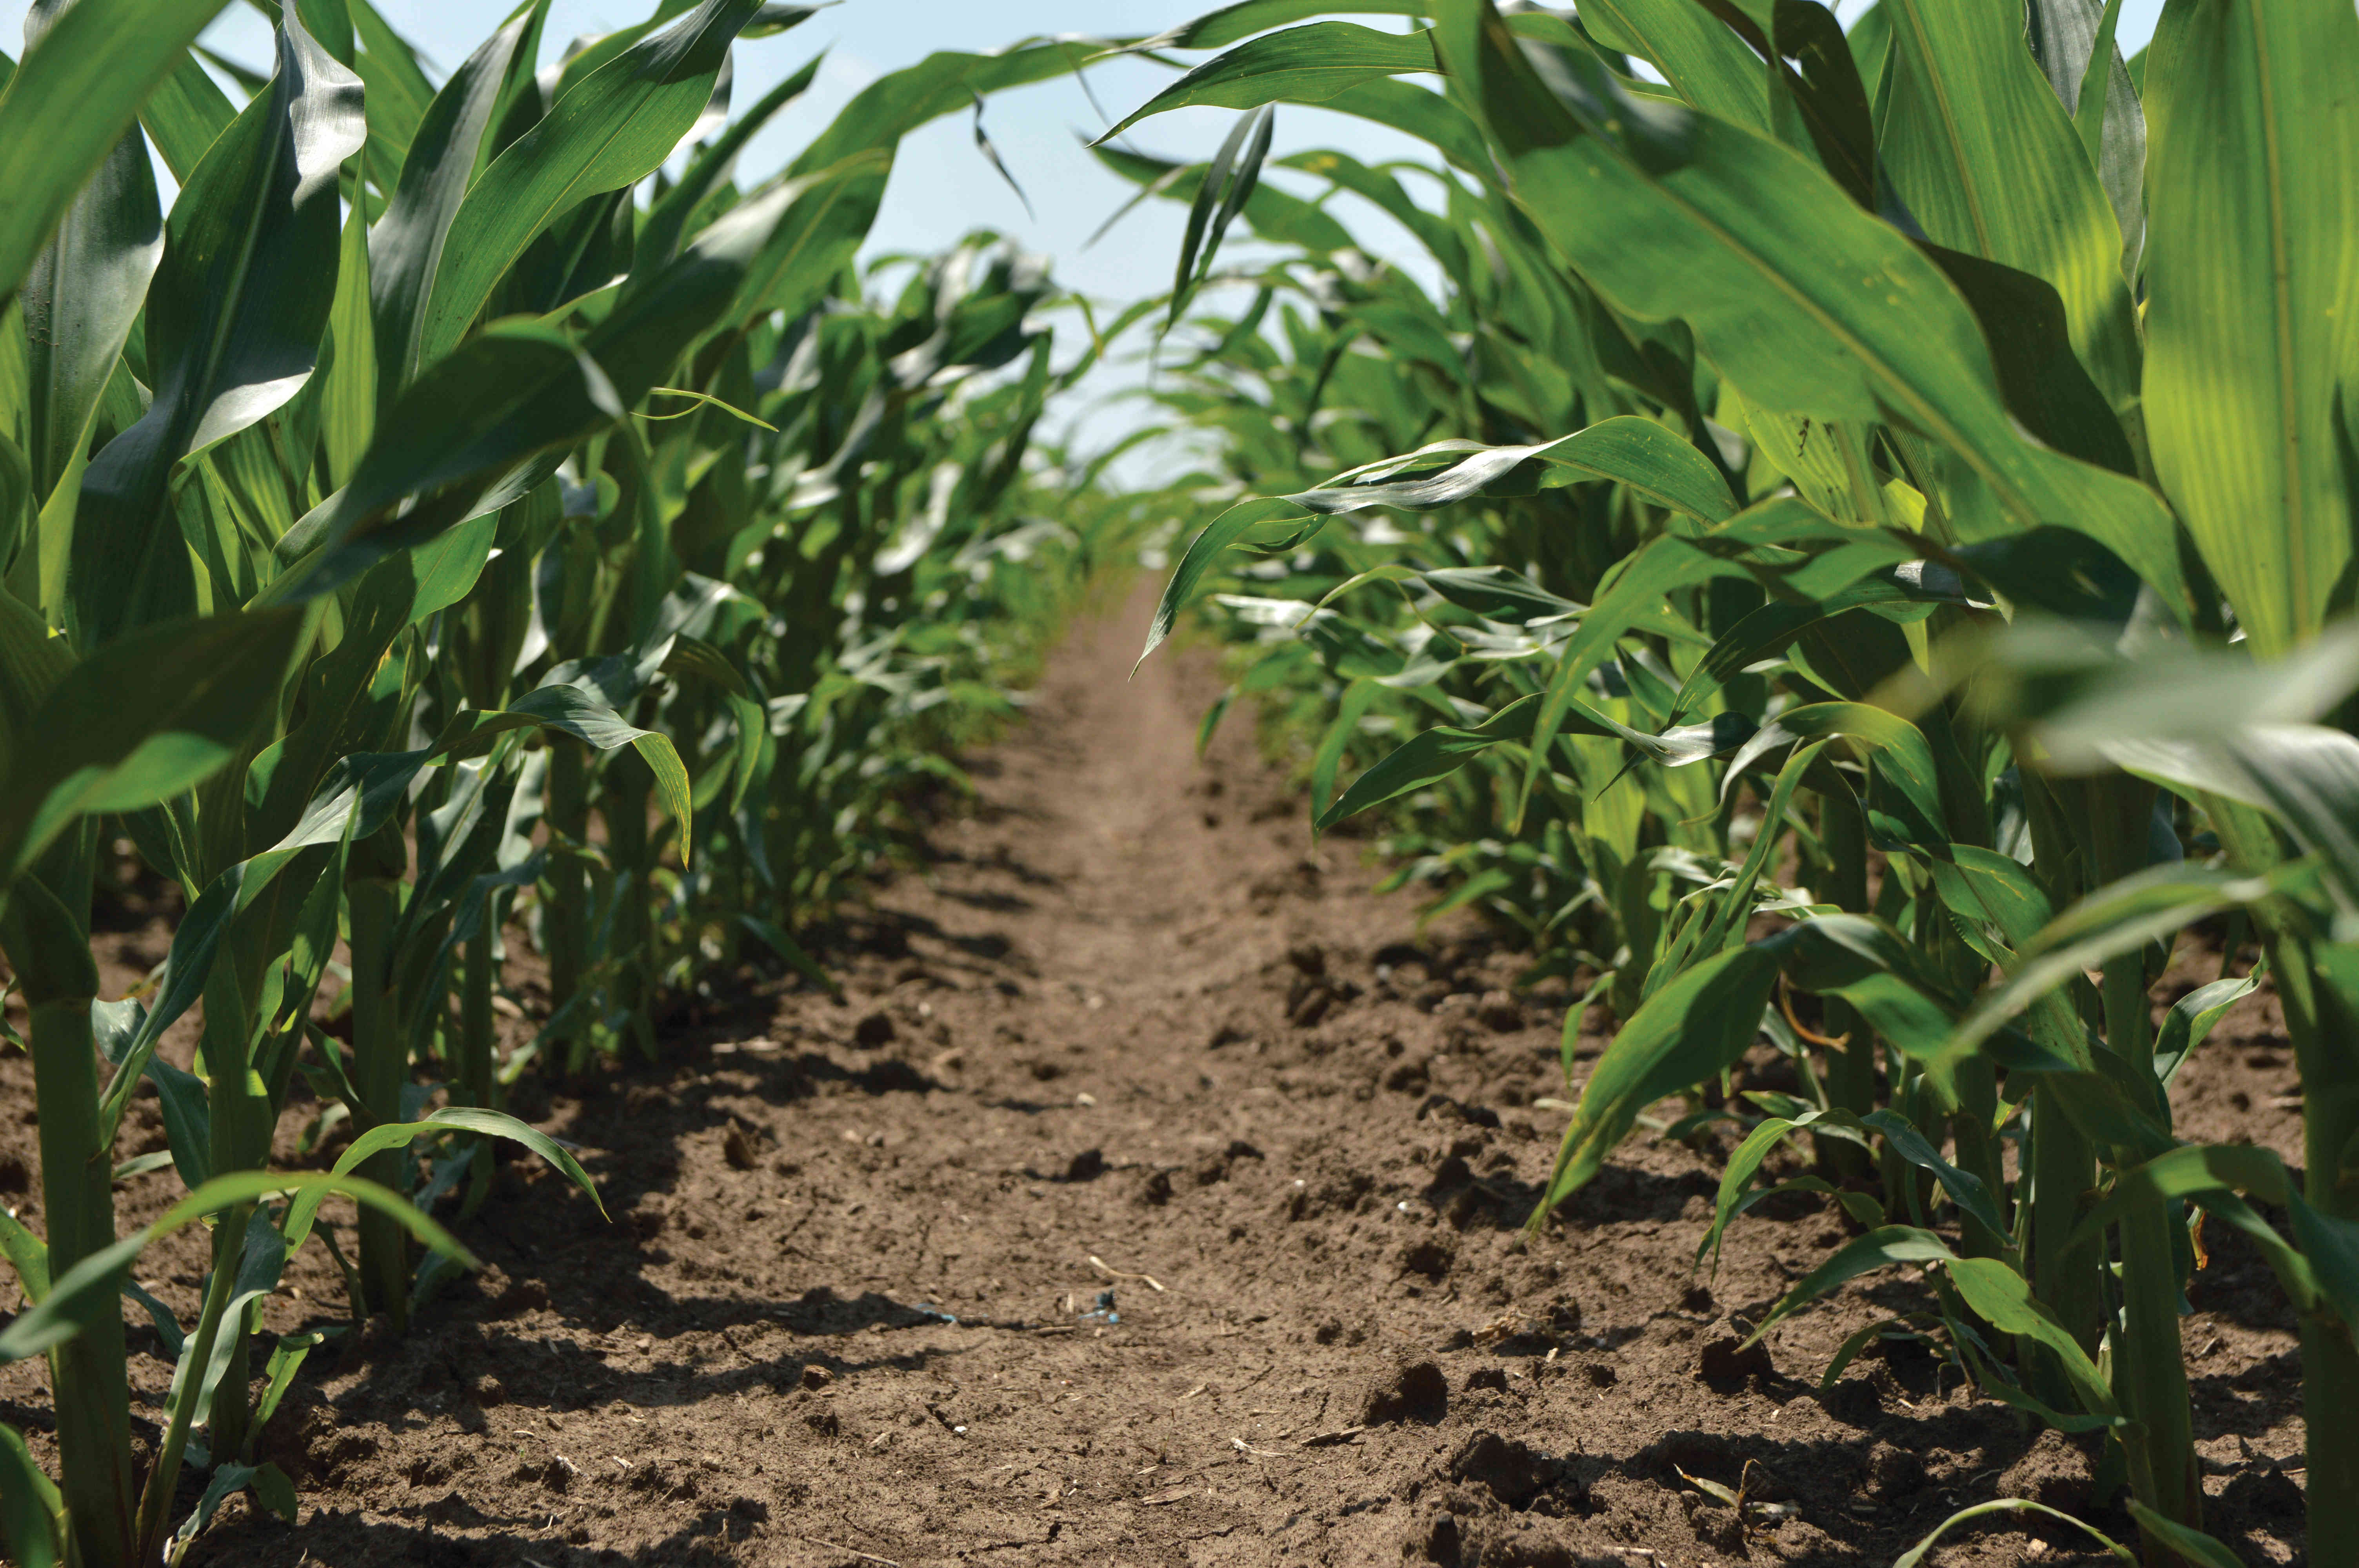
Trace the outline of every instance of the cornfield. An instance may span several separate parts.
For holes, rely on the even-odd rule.
[[[2258,1248],[2299,1320],[2310,1561],[2359,1563],[2359,16],[2345,0],[2169,0],[2149,48],[2117,48],[2120,0],[1882,0],[1845,27],[1813,0],[1234,4],[1155,38],[940,54],[875,81],[779,173],[741,186],[738,154],[813,69],[732,118],[715,86],[732,46],[810,15],[748,0],[676,5],[540,70],[546,0],[527,4],[439,87],[365,0],[284,0],[273,71],[234,104],[190,52],[218,1],[37,5],[0,125],[0,935],[38,1083],[45,1234],[0,1219],[27,1307],[0,1334],[0,1359],[49,1358],[59,1476],[0,1427],[0,1542],[23,1564],[172,1560],[234,1492],[292,1511],[293,1487],[254,1446],[310,1345],[260,1348],[254,1313],[331,1199],[358,1206],[349,1309],[401,1329],[471,1258],[452,1228],[485,1202],[500,1139],[596,1190],[567,1148],[503,1109],[516,1082],[661,1052],[661,1001],[756,960],[833,983],[793,935],[886,853],[898,802],[1010,707],[1000,688],[1153,521],[1185,529],[1144,654],[1183,629],[1229,644],[1229,693],[1303,741],[1313,830],[1373,834],[1391,883],[1484,915],[1576,987],[1561,1057],[1571,1109],[1531,1244],[1665,1098],[1732,1138],[1697,1268],[1765,1198],[1814,1196],[1847,1225],[1752,1336],[1885,1269],[1920,1270],[1935,1307],[1851,1336],[1827,1380],[1879,1336],[1908,1335],[2028,1422],[2101,1443],[2099,1493],[2125,1497],[2135,1543],[2045,1509],[2126,1562],[2234,1564],[2206,1525],[2180,1322],[2207,1223]],[[1060,345],[1047,265],[986,235],[901,275],[856,265],[905,135],[1114,49],[1186,68],[1093,145],[1110,171],[1189,214],[1171,289]],[[2301,1078],[2304,1162],[2174,1132],[2171,1083],[2228,1009],[2266,985],[2279,1001]],[[1141,496],[1035,435],[1043,416],[1134,325],[1156,331],[1145,422],[1213,455]],[[202,1222],[214,1260],[153,1454],[133,1453],[122,1303],[143,1247]],[[166,961],[136,996],[103,1000],[89,950],[119,842],[186,901]],[[159,1101],[184,1197],[153,1226],[118,1235],[114,1132],[139,1092]],[[1376,168],[1341,149],[1269,156],[1279,104],[1310,104],[1419,137],[1430,160]],[[298,1080],[351,1130],[331,1169],[270,1170],[271,1130]],[[1190,105],[1241,112],[1216,157],[1188,165],[1136,152],[1130,127]],[[1326,205],[1343,193],[1388,213],[1428,254],[1408,269],[1376,262]],[[504,1050],[494,1011],[520,942],[546,962],[548,1007]],[[2217,979],[2158,1011],[2149,988],[2199,932],[2223,949]],[[1797,1091],[1734,1087],[1763,1041],[1792,1064]],[[194,1071],[158,1055],[165,1031],[196,1015]],[[1614,1038],[1577,1084],[1573,1048],[1593,1016]],[[195,1511],[174,1517],[186,1466],[209,1476]]]

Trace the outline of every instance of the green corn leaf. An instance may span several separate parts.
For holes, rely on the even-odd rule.
[[[1857,581],[1871,571],[1911,561],[1917,551],[1902,535],[1835,523],[1792,496],[1762,502],[1704,535],[1660,535],[1622,562],[1560,655],[1535,730],[1541,752],[1590,676],[1604,663],[1621,639],[1634,630],[1661,631],[1667,595],[1724,577],[1753,577],[1783,600],[1818,600]],[[1517,823],[1538,777],[1538,763],[1529,771],[1512,823]]]
[[[792,968],[817,985],[832,997],[842,996],[840,985],[804,947],[776,924],[751,913],[740,913],[739,922],[776,952]]]
[[[234,758],[270,712],[305,627],[299,611],[280,611],[211,618],[160,626],[124,639],[72,668],[51,690],[33,722],[51,743],[15,752],[0,800],[0,883],[25,867],[72,821],[88,814],[133,811],[159,804],[195,785]]]
[[[116,144],[63,215],[54,236],[37,259],[19,295],[25,317],[27,383],[26,455],[31,467],[33,505],[38,510],[82,460],[92,421],[147,294],[163,245],[161,209],[145,143],[136,128]]]
[[[1343,250],[1353,243],[1349,231],[1321,209],[1270,184],[1256,183],[1245,200],[1242,215],[1256,233],[1273,242],[1297,244],[1316,253]],[[1090,150],[1104,168],[1141,187],[1138,194],[1109,218],[1091,237],[1091,243],[1139,204],[1157,197],[1193,205],[1202,197],[1211,166],[1178,164],[1111,146],[1093,146]],[[1164,301],[1151,299],[1132,307],[1134,312],[1169,309]],[[1406,90],[1433,100],[1435,95],[1412,87]]]
[[[1505,567],[1441,568],[1415,577],[1448,601],[1488,620],[1518,626],[1580,614],[1586,607],[1548,592],[1527,579]]]
[[[0,307],[13,298],[68,207],[131,128],[149,91],[173,70],[197,35],[221,8],[223,0],[83,0],[57,16],[30,48],[0,94],[0,189],[10,193],[0,216]]]
[[[1984,995],[1943,1053],[1952,1058],[1976,1048],[2041,996],[2121,954],[2132,952],[2216,911],[2272,897],[2281,879],[2243,878],[2223,871],[2182,863],[2155,867],[2103,887],[2070,908],[2021,947],[2021,963],[2003,984]]]
[[[160,81],[140,109],[140,121],[176,182],[185,185],[209,148],[236,118],[237,108],[191,54],[183,54]]]
[[[1791,1132],[1810,1125],[1816,1118],[1808,1116],[1797,1119],[1769,1118],[1753,1129],[1728,1156],[1716,1193],[1712,1222],[1698,1246],[1694,1264],[1700,1267],[1707,1256],[1712,1260],[1715,1278],[1723,1237],[1729,1223],[1743,1210],[1747,1186],[1765,1160]]]
[[[1291,548],[1316,532],[1319,518],[1379,506],[1419,510],[1449,505],[1496,488],[1514,494],[1516,472],[1527,463],[1560,483],[1599,479],[1625,485],[1649,501],[1708,523],[1721,523],[1734,509],[1725,483],[1701,455],[1652,420],[1623,416],[1555,440],[1528,446],[1487,448],[1466,442],[1446,442],[1346,473],[1316,489],[1287,496],[1243,501],[1224,511],[1190,543],[1159,601],[1141,661],[1163,641],[1215,557],[1232,545],[1248,542],[1266,549]],[[1393,481],[1388,475],[1409,464],[1428,466],[1456,459],[1430,478]],[[1660,596],[1649,594],[1649,603],[1614,635],[1661,612]]]
[[[1893,1224],[1852,1239],[1788,1290],[1767,1314],[1747,1342],[1757,1342],[1779,1321],[1803,1306],[1838,1290],[1854,1280],[1885,1268],[1901,1265],[1956,1264],[1959,1260],[1939,1236],[1920,1228]]]
[[[1250,110],[1279,102],[1318,103],[1369,80],[1440,69],[1430,32],[1391,33],[1343,22],[1329,20],[1253,39],[1192,70],[1103,133],[1099,141],[1111,140],[1147,117],[1191,105]]]
[[[344,0],[356,49],[347,60],[364,81],[367,95],[371,162],[386,172],[380,181],[400,168],[435,94],[414,49],[396,32],[370,0]]]
[[[475,1108],[447,1107],[416,1121],[376,1126],[359,1135],[339,1156],[332,1175],[342,1178],[373,1155],[445,1130],[502,1138],[520,1143],[560,1171],[605,1214],[594,1184],[568,1150],[547,1135],[505,1113]],[[288,1209],[284,1223],[288,1251],[299,1249],[308,1238],[321,1203],[340,1189],[324,1184],[299,1194]]]
[[[1745,667],[1785,650],[1809,630],[1853,609],[1900,610],[1904,606],[1971,603],[1956,574],[1929,561],[1883,569],[1828,598],[1808,602],[1771,601],[1745,615],[1717,638],[1707,654],[1684,681],[1672,706],[1671,718],[1690,711]]]
[[[2124,770],[2182,791],[2195,791],[2258,807],[2277,817],[2302,848],[2318,857],[2331,892],[2345,915],[2359,914],[2359,741],[2344,731],[2321,725],[2262,725],[2229,731],[2217,741],[2118,740],[2104,744],[2104,753]]]
[[[2321,1213],[2306,1201],[2275,1152],[2249,1145],[2184,1145],[2169,1149],[2120,1172],[2109,1192],[2081,1218],[2074,1242],[2093,1238],[2132,1207],[2189,1199],[2229,1222],[2256,1242],[2278,1275],[2299,1311],[2334,1313],[2347,1324],[2359,1323],[2359,1225]],[[2293,1246],[2243,1204],[2239,1193],[2289,1211]]]
[[[2201,1568],[2242,1568],[2243,1557],[2214,1537],[2185,1523],[2164,1517],[2135,1498],[2125,1498],[2125,1506],[2147,1537],[2162,1542],[2169,1551]]]
[[[329,319],[330,363],[321,392],[321,428],[322,453],[331,485],[339,488],[349,481],[374,433],[377,402],[377,360],[370,305],[369,232],[364,222],[364,202],[348,215],[340,248],[337,292]]]
[[[670,738],[630,725],[590,689],[575,685],[550,685],[526,694],[502,711],[464,713],[436,750],[476,744],[492,736],[516,729],[535,728],[566,735],[605,752],[630,744],[651,768],[664,808],[679,830],[683,864],[690,857],[692,817],[692,784]],[[422,760],[431,752],[411,753]]]
[[[1415,16],[1424,9],[1416,0],[1346,0],[1341,4],[1323,3],[1320,0],[1238,0],[1126,48],[1140,52],[1169,49],[1202,49],[1224,48],[1255,33],[1296,23],[1316,16],[1341,13]]]
[[[1947,1263],[1948,1275],[1969,1307],[1997,1331],[2038,1343],[2049,1352],[2062,1368],[2087,1414],[2114,1416],[2120,1411],[2104,1373],[2052,1312],[2032,1295],[2029,1282],[2009,1263],[1991,1258],[1961,1258]]]
[[[0,1256],[4,1256],[15,1273],[27,1301],[37,1303],[49,1288],[47,1246],[12,1216],[0,1213]]]
[[[1491,178],[1492,161],[1481,131],[1464,111],[1443,95],[1414,81],[1386,78],[1364,81],[1327,99],[1321,106],[1330,112],[1351,114],[1425,141],[1436,148],[1451,166],[1485,181]]]
[[[2135,276],[2146,232],[2144,188],[2147,135],[2144,109],[2114,38],[2122,8],[2121,0],[2032,0],[2027,10],[2028,42],[2060,102],[2073,114],[2077,130],[2115,211],[2123,241],[2124,275]]]
[[[1657,989],[1608,1045],[1585,1085],[1533,1224],[1593,1177],[1648,1106],[1664,1097],[1708,1078],[1744,1054],[1756,1036],[1781,959],[1777,950],[1756,944],[1709,957]]]
[[[1191,203],[1179,254],[1175,279],[1166,319],[1166,329],[1176,326],[1197,289],[1209,273],[1228,228],[1237,214],[1247,208],[1257,189],[1260,171],[1271,142],[1275,110],[1264,105],[1237,122],[1216,153]]]
[[[2118,406],[2137,394],[2137,344],[2121,260],[2121,229],[2065,108],[2024,46],[2023,8],[1999,0],[1887,0],[1894,38],[1886,102],[1881,106],[1879,148],[1895,183],[1929,237],[1938,244],[2021,270],[2049,282],[2060,295],[2072,349],[2109,400]]]
[[[786,78],[743,114],[734,119],[710,146],[701,150],[678,183],[656,200],[637,238],[633,263],[634,272],[652,271],[669,262],[678,253],[690,219],[701,205],[726,186],[745,145],[781,111],[809,89],[822,60],[816,56],[801,69]]]
[[[82,645],[93,646],[198,608],[193,568],[168,496],[177,462],[245,428],[287,403],[310,376],[334,298],[339,233],[338,166],[363,145],[360,82],[303,33],[290,8],[278,37],[277,74],[209,151],[173,206],[163,258],[150,288],[145,331],[156,396],[146,415],[96,455],[84,479],[67,584],[72,627]]]
[[[505,86],[527,39],[537,38],[545,3],[515,17],[474,51],[435,95],[405,144],[407,153],[392,199],[369,235],[369,287],[380,402],[388,406],[424,368],[426,308],[440,273],[451,225],[472,181]]]
[[[2234,0],[2218,5],[2169,6],[2158,27],[2146,82],[2148,122],[2145,416],[2156,472],[2261,656],[2274,656],[2319,629],[2352,561],[2354,511],[2348,426],[2359,377],[2359,108],[2347,88],[2359,75],[2359,15],[2340,5],[2280,5]]]
[[[22,1435],[13,1427],[0,1423],[0,1548],[5,1548],[11,1562],[24,1568],[51,1568],[62,1562],[63,1505],[58,1488],[32,1457]]]
[[[1897,790],[1908,810],[1886,823],[1912,843],[1947,845],[1938,770],[1930,744],[1917,726],[1883,708],[1862,703],[1821,703],[1788,709],[1745,744],[1731,763],[1723,792],[1755,757],[1792,740],[1818,741],[1840,736],[1872,755],[1878,776]]]
[[[1750,128],[1767,131],[1769,119],[1761,63],[1733,31],[1714,18],[1706,6],[1680,0],[1594,0],[1579,14],[1593,37],[1607,46],[1648,60],[1679,94],[1701,111]]]
[[[2167,1086],[2227,1011],[2259,987],[2261,977],[2257,971],[2250,976],[2226,978],[2196,989],[2174,1003],[2163,1019],[2154,1050],[2156,1073]]]
[[[2003,1498],[1962,1508],[1946,1519],[1894,1562],[1894,1568],[1925,1568],[1929,1554],[1943,1535],[1956,1526],[1999,1513],[2034,1513],[2070,1526],[2091,1538],[2119,1562],[2135,1566],[2138,1560],[2134,1552],[2077,1517],[2044,1504],[2023,1498]]]
[[[446,1229],[403,1197],[376,1184],[348,1174],[245,1171],[216,1177],[140,1231],[86,1258],[57,1281],[40,1304],[16,1316],[0,1335],[0,1365],[41,1354],[74,1337],[103,1313],[119,1312],[120,1278],[147,1247],[208,1215],[275,1195],[290,1195],[299,1204],[308,1200],[312,1210],[328,1195],[342,1195],[392,1217],[425,1246],[472,1269],[477,1261]]]
[[[1417,204],[1393,173],[1370,168],[1353,157],[1330,148],[1279,158],[1277,165],[1321,178],[1370,201],[1416,235],[1461,290],[1472,292],[1466,243],[1458,230],[1449,221]],[[1425,92],[1422,95],[1447,103],[1436,94]]]
[[[1953,1070],[1941,1054],[1953,1025],[1911,949],[1889,928],[1863,916],[1836,914],[1809,920],[1749,945],[1707,957],[1649,992],[1601,1056],[1580,1098],[1535,1220],[1589,1182],[1652,1102],[1712,1076],[1736,1062],[1758,1034],[1773,982],[1782,971],[1801,989],[1841,996],[1898,1049],[1927,1065],[1931,1086],[1945,1103],[1954,1102]],[[1989,1201],[1962,1187],[1964,1203],[1989,1210]]]
[[[348,485],[301,518],[276,546],[289,568],[262,597],[267,602],[316,598],[353,579],[389,556],[432,539],[469,516],[487,515],[547,477],[564,448],[592,434],[639,399],[678,357],[682,345],[709,330],[755,279],[808,266],[801,246],[828,225],[838,183],[863,178],[872,161],[856,156],[842,167],[788,182],[741,205],[701,232],[668,268],[626,294],[582,343],[545,324],[510,320],[478,333],[429,371],[380,420],[376,437]],[[447,497],[397,517],[391,515],[408,496],[440,491]]]
[[[1480,86],[1479,103],[1513,173],[1517,203],[1615,309],[1644,320],[1680,317],[1692,327],[1700,346],[1753,405],[1832,422],[1884,419],[1919,432],[1956,457],[1956,483],[1986,501],[1989,514],[2017,529],[2053,522],[2079,528],[2110,546],[2177,605],[2187,600],[2171,546],[2172,522],[2157,497],[2134,481],[2068,459],[2027,441],[2007,414],[1978,323],[1945,277],[1896,232],[1861,210],[1821,170],[1798,153],[1695,113],[1632,98],[1593,59],[1565,53],[1545,82],[1485,0],[1451,0],[1440,32],[1452,81]],[[1952,513],[1979,518],[1982,506]]]
[[[429,365],[457,346],[512,265],[553,222],[589,198],[630,186],[658,168],[702,114],[732,41],[757,7],[757,0],[705,0],[670,27],[625,49],[559,97],[546,117],[510,146],[467,189],[449,225],[413,335],[389,336],[389,341],[416,342],[415,366]]]

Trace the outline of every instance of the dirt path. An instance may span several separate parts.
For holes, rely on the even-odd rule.
[[[536,1168],[511,1164],[471,1239],[491,1266],[451,1292],[407,1343],[364,1338],[299,1382],[269,1444],[306,1493],[299,1528],[231,1509],[198,1560],[255,1565],[740,1563],[815,1568],[953,1563],[1599,1565],[1885,1562],[1955,1505],[2010,1489],[2068,1503],[2086,1471],[2077,1452],[1938,1387],[1929,1357],[1871,1357],[1824,1395],[1814,1379],[1843,1332],[1920,1298],[1904,1282],[1796,1323],[1755,1363],[1714,1351],[1841,1234],[1813,1207],[1740,1223],[1714,1282],[1689,1273],[1716,1174],[1687,1149],[1634,1145],[1563,1223],[1527,1246],[1519,1227],[1553,1151],[1560,1006],[1506,995],[1519,965],[1465,925],[1414,935],[1412,905],[1371,895],[1354,841],[1310,849],[1300,803],[1256,759],[1242,713],[1200,767],[1191,742],[1212,686],[1203,660],[1162,655],[1125,685],[1147,600],[1079,633],[1050,666],[1027,724],[977,765],[980,808],[940,829],[929,871],[891,881],[830,961],[848,980],[842,1007],[804,988],[687,1023],[667,1068],[527,1111],[585,1146],[614,1223]],[[2282,1324],[2240,1296],[2192,1327],[2245,1382],[2205,1450],[2286,1452]],[[2223,1504],[2278,1552],[2290,1479],[2245,1466]],[[1679,1472],[1734,1487],[1752,1460],[1748,1487],[1782,1519],[1751,1540]],[[2024,1536],[1962,1545],[1943,1564],[2021,1562]]]

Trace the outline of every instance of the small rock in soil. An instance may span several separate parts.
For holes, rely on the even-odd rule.
[[[1504,1368],[1495,1366],[1477,1368],[1466,1377],[1463,1385],[1464,1390],[1470,1393],[1479,1390],[1487,1390],[1504,1392],[1507,1390],[1507,1381]]]
[[[1518,1032],[1527,1026],[1523,1009],[1505,991],[1492,991],[1484,995],[1478,1006],[1476,1015],[1479,1022],[1495,1033],[1506,1033]]]
[[[1454,1259],[1450,1248],[1437,1238],[1424,1238],[1411,1242],[1404,1248],[1401,1258],[1403,1270],[1438,1280],[1448,1272]]]
[[[1069,1163],[1064,1178],[1069,1183],[1082,1183],[1094,1180],[1106,1171],[1106,1162],[1102,1149],[1091,1148],[1075,1154]]]
[[[1771,1377],[1775,1371],[1767,1345],[1756,1342],[1747,1346],[1739,1336],[1730,1336],[1705,1344],[1699,1357],[1699,1373],[1709,1384],[1738,1383],[1750,1377]]]
[[[1530,1508],[1542,1493],[1560,1487],[1569,1477],[1564,1462],[1538,1454],[1519,1442],[1512,1442],[1486,1430],[1469,1437],[1450,1462],[1451,1478],[1481,1486],[1510,1509],[1519,1510]]]
[[[1406,1420],[1430,1425],[1440,1422],[1447,1413],[1448,1394],[1446,1378],[1437,1364],[1428,1358],[1403,1363],[1395,1369],[1375,1379],[1366,1390],[1359,1423],[1366,1427]]]

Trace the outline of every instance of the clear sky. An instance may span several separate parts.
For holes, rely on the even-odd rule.
[[[1082,149],[1080,134],[1094,135],[1106,124],[1079,83],[1069,78],[995,96],[984,114],[987,131],[1032,205],[1028,211],[975,147],[967,113],[937,123],[904,143],[869,252],[936,251],[977,228],[992,228],[1054,258],[1060,282],[1097,298],[1125,303],[1169,286],[1186,213],[1165,200],[1146,204],[1090,249],[1084,242],[1133,190]],[[775,119],[740,161],[741,178],[757,178],[788,160],[866,82],[938,49],[993,50],[1031,35],[1147,36],[1212,8],[1218,0],[843,0],[784,35],[739,44],[734,55],[734,103],[745,105],[824,48],[828,55],[810,92]],[[437,79],[473,51],[513,0],[377,0],[382,14],[428,57]],[[1332,145],[1372,163],[1392,158],[1431,159],[1422,145],[1361,120],[1287,105],[1278,112],[1272,155]],[[1195,161],[1209,157],[1235,118],[1230,111],[1182,110],[1146,122],[1125,138],[1141,150]],[[551,59],[576,35],[599,34],[644,18],[654,0],[554,0],[545,42]],[[1091,67],[1088,83],[1106,114],[1121,116],[1171,79],[1168,70],[1131,57]],[[260,69],[268,66],[267,25],[250,5],[234,4],[206,36],[218,52]],[[1369,248],[1416,266],[1423,254],[1383,215],[1347,196],[1335,210]],[[2149,36],[2162,0],[2125,0],[2120,37],[2132,49]],[[18,38],[27,0],[0,0],[0,34]],[[1087,420],[1093,437],[1116,433],[1127,421],[1102,408]],[[1093,379],[1108,395],[1136,381],[1135,373]],[[1396,18],[1366,17],[1370,25],[1400,26]]]

